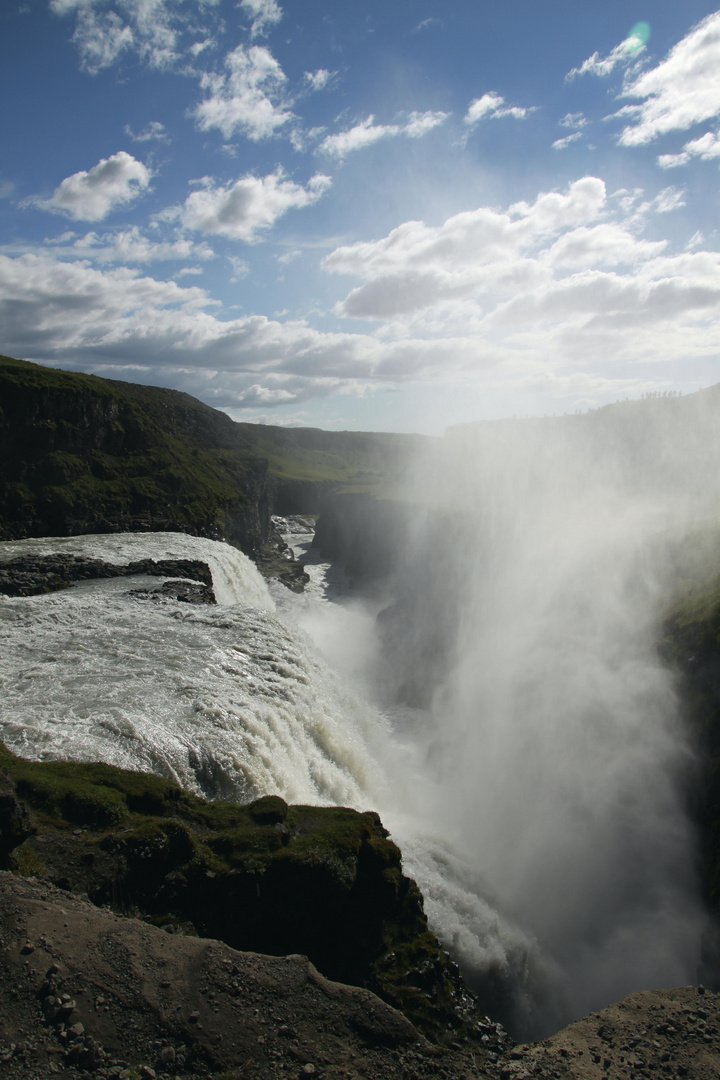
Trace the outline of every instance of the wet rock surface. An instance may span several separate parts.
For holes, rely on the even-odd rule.
[[[259,548],[255,556],[255,561],[259,570],[266,578],[277,579],[293,592],[301,593],[309,580],[309,576],[306,572],[304,564],[296,559],[293,552],[281,535],[275,522],[271,522],[268,531],[268,537],[264,544]]]
[[[0,593],[13,597],[37,595],[60,590],[75,582],[140,575],[185,579],[202,584],[205,588],[204,592],[196,590],[184,590],[172,585],[165,586],[165,595],[173,595],[178,599],[185,599],[178,593],[184,591],[189,595],[204,596],[202,600],[195,599],[190,602],[215,603],[215,598],[212,589],[212,576],[208,565],[198,560],[162,560],[144,559],[125,564],[112,564],[101,560],[63,553],[44,556],[22,556],[0,564]]]

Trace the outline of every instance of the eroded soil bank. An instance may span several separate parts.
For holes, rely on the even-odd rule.
[[[433,1047],[404,1017],[367,990],[328,981],[302,956],[272,957],[237,951],[217,941],[167,933],[136,918],[121,917],[40,881],[2,872],[0,876],[0,1076],[21,1080],[42,1080],[59,1073],[71,1080],[92,1075],[98,1080],[164,1077],[271,1080],[280,1077],[326,1077],[330,1080],[482,1077],[596,1080],[626,1077],[716,1078],[720,1069],[720,996],[694,987],[638,993],[572,1025],[542,1043],[509,1048],[499,1055],[477,1047]]]

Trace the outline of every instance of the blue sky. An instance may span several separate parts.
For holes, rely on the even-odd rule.
[[[614,0],[382,0],[355,4],[320,0],[6,0],[0,13],[0,352],[60,367],[185,390],[241,420],[346,429],[440,432],[449,424],[476,419],[571,412],[651,392],[690,392],[720,380],[720,258],[718,230],[720,143],[720,11],[697,0],[645,3],[634,8]]]

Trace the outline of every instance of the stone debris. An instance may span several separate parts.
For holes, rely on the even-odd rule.
[[[328,981],[302,956],[274,957],[238,952],[214,940],[168,934],[137,919],[119,917],[41,882],[0,872],[0,1080],[44,1080],[57,1074],[68,1080],[304,1080],[479,1080],[716,1080],[720,1072],[720,995],[692,987],[635,994],[572,1025],[543,1042],[515,1046],[500,1026],[489,1019],[479,1025],[481,1042],[471,1046],[459,1039],[445,1051],[428,1042],[406,1019],[368,991]],[[35,944],[31,967],[21,949],[29,940]]]

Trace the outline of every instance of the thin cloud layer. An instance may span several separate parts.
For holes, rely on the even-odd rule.
[[[74,220],[101,221],[117,208],[133,202],[150,186],[151,174],[148,168],[125,151],[121,151],[106,159],[102,159],[89,171],[80,171],[63,180],[48,200],[34,199],[30,202],[39,208],[64,215]]]
[[[68,252],[84,257],[89,257],[99,262],[147,263],[162,261],[184,261],[190,259],[198,259],[204,261],[214,258],[214,251],[206,244],[198,244],[186,237],[164,241],[155,241],[144,235],[136,225],[118,232],[101,234],[90,232],[81,237],[74,238]]]
[[[564,149],[568,146],[582,138],[582,132],[578,131],[556,140],[552,144],[552,148],[556,150]]]
[[[209,178],[203,179],[201,189],[192,193],[177,213],[183,226],[188,229],[249,242],[257,240],[258,234],[272,227],[289,209],[309,206],[318,201],[331,185],[331,179],[322,173],[315,174],[304,187],[288,179],[280,168],[279,169],[265,177],[245,176],[231,184],[221,185]]]
[[[587,74],[596,76],[600,78],[607,78],[616,68],[627,65],[638,57],[644,51],[645,45],[636,37],[631,35],[614,48],[607,57],[601,57],[599,53],[595,52],[578,67],[570,70],[565,77],[565,82],[571,82],[578,77]]]
[[[135,142],[147,142],[151,141],[170,142],[170,137],[163,124],[158,121],[150,121],[140,132],[134,132],[131,125],[127,124],[124,129],[126,134]]]
[[[187,21],[187,17],[172,0],[123,0],[117,3],[106,0],[50,0],[50,10],[60,16],[76,13],[76,24],[73,39],[81,58],[81,66],[92,75],[112,65],[127,51],[134,51],[151,67],[162,70],[171,68],[180,57],[179,36]]]
[[[316,91],[322,90],[328,83],[333,74],[327,69],[322,68],[312,72],[305,71],[304,76],[305,81],[311,90]]]
[[[575,113],[568,113],[563,118],[558,121],[558,126],[575,129],[580,129],[586,126],[588,122],[586,118],[582,112],[577,112]]]
[[[346,131],[327,136],[318,147],[320,151],[341,161],[349,154],[385,139],[403,135],[410,138],[420,138],[435,128],[443,124],[449,114],[444,112],[412,112],[405,123],[388,125],[374,124],[375,117],[371,114],[363,121]]]
[[[270,27],[276,24],[282,19],[283,13],[276,0],[241,0],[240,7],[252,18],[251,29],[251,37],[261,36],[267,33]]]

